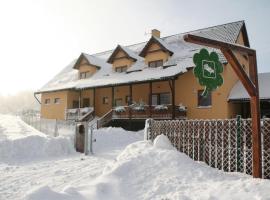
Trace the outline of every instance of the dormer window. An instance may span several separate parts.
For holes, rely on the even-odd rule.
[[[116,67],[115,66],[115,71],[120,73],[128,71],[127,70],[127,65],[124,66]]]
[[[148,66],[152,68],[156,68],[162,66],[163,66],[163,60],[155,60],[157,61],[152,61],[148,63]]]
[[[80,79],[85,79],[90,77],[91,76],[91,72],[87,71],[89,72],[80,72]]]

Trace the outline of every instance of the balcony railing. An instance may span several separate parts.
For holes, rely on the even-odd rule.
[[[115,107],[112,111],[112,119],[144,119],[148,118],[159,119],[172,119],[172,105],[161,105],[153,106],[146,105],[142,106],[121,106]],[[175,106],[175,118],[178,119],[182,119],[186,118],[186,109],[181,109],[183,108],[179,106]]]
[[[87,114],[88,113],[90,113],[94,111],[94,108],[92,107],[83,107],[85,108],[80,108],[66,109],[65,114],[66,112],[66,120],[77,120],[81,118]]]

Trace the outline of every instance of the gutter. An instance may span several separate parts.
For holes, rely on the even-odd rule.
[[[34,96],[36,100],[37,100],[40,105],[41,105],[41,104],[40,100],[35,96],[39,93],[37,93],[35,91]]]

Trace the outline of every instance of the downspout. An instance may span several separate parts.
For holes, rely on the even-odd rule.
[[[34,93],[34,96],[36,100],[37,100],[40,105],[41,105],[41,104],[40,100],[35,96],[38,94]]]

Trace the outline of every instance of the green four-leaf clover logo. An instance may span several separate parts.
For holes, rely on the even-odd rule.
[[[201,49],[199,53],[194,54],[193,59],[193,61],[195,65],[193,72],[196,77],[197,78],[200,85],[205,86],[204,92],[203,92],[202,96],[207,96],[208,92],[212,91],[216,89],[223,84],[223,79],[221,75],[223,71],[223,66],[219,60],[219,58],[216,52],[211,52],[209,55],[209,52],[205,49]]]

